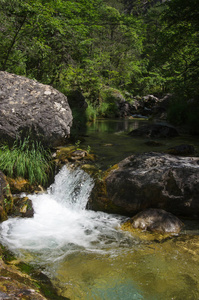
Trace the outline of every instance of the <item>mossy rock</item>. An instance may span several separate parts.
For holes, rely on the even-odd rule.
[[[161,233],[145,231],[138,228],[136,229],[132,227],[132,223],[131,220],[128,220],[121,225],[121,229],[124,231],[126,231],[132,235],[133,237],[137,238],[142,241],[156,241],[160,242],[172,237],[172,235],[167,233]]]
[[[95,184],[93,190],[92,188],[91,194],[89,198],[88,204],[87,206],[91,209],[95,211],[101,211],[109,213],[112,213],[114,210],[114,213],[123,214],[123,210],[119,207],[116,206],[109,198],[107,193],[106,180],[106,179],[110,173],[118,168],[118,164],[116,164],[104,172],[100,170],[94,174],[94,176]]]
[[[85,164],[81,165],[81,167],[82,171],[83,170],[92,176],[92,175],[96,176],[94,175],[98,172],[98,168],[94,165],[90,164]]]
[[[13,198],[10,189],[10,187],[5,175],[0,171],[0,222],[4,221],[7,219],[7,215],[12,211],[13,207]]]
[[[0,244],[0,299],[16,300],[20,299],[23,300],[43,300],[47,299],[58,300],[69,300],[65,297],[59,296],[57,290],[53,286],[49,278],[41,271],[36,269],[32,266],[22,262],[16,259],[12,253]]]
[[[34,213],[33,207],[32,205],[32,201],[27,197],[19,197],[15,196],[14,199],[14,205],[13,214],[14,216],[23,217],[33,217]]]
[[[0,298],[5,299],[16,300],[20,299],[25,300],[45,300],[46,298],[40,293],[38,288],[39,286],[35,280],[30,278],[27,274],[23,274],[17,267],[13,265],[8,265],[4,260],[3,262],[3,258],[5,258],[6,254],[5,255],[6,250],[1,247],[0,248],[0,255],[1,253],[0,260]]]
[[[18,194],[23,192],[28,193],[32,193],[36,190],[37,186],[30,183],[28,180],[21,177],[13,178],[7,177],[8,182],[10,186],[10,191],[11,189],[12,194]]]
[[[58,149],[55,156],[56,164],[59,165],[63,164],[64,163],[81,161],[83,163],[86,161],[90,161],[92,162],[96,160],[96,156],[95,155],[90,153],[87,151],[76,147],[72,145],[65,147],[63,147]]]

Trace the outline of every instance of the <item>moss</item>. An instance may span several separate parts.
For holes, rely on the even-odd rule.
[[[123,213],[122,208],[117,207],[109,198],[108,196],[106,183],[106,179],[110,172],[118,168],[118,165],[114,165],[114,166],[107,170],[107,171],[103,172],[98,171],[95,175],[95,185],[91,193],[91,194],[88,206],[92,209],[97,211],[98,210],[110,213],[114,212],[122,215]]]
[[[35,190],[37,186],[30,183],[28,180],[21,177],[13,178],[7,177],[7,179],[9,183],[11,192],[14,194],[18,194],[24,192],[31,193]]]
[[[51,282],[49,278],[39,270],[36,269],[32,266],[28,264],[18,261],[12,253],[8,250],[4,246],[0,245],[0,274],[1,278],[0,283],[0,290],[8,294],[12,292],[12,294],[21,295],[19,299],[33,299],[33,297],[30,298],[28,295],[28,291],[30,291],[30,289],[34,289],[35,293],[35,299],[43,299],[42,294],[48,299],[59,300],[65,300],[69,299],[58,295],[57,290],[53,287]]]
[[[162,242],[167,240],[167,239],[172,237],[172,234],[166,233],[154,233],[147,231],[139,229],[136,229],[132,227],[132,223],[130,219],[129,219],[121,225],[121,228],[122,230],[130,232],[135,238],[138,238],[143,241],[153,241]]]
[[[11,212],[13,207],[13,198],[10,190],[10,186],[4,174],[0,171],[1,175],[0,173],[0,221],[5,221],[7,218],[7,214]]]
[[[89,175],[94,176],[95,176],[95,175],[98,171],[97,167],[95,165],[89,164],[83,164],[82,166],[81,164],[81,169],[88,173]]]
[[[112,171],[117,170],[119,168],[118,164],[116,164],[114,165],[108,169],[104,172],[103,180],[107,180],[106,179]]]
[[[0,206],[0,222],[2,222],[6,220],[7,220],[7,214],[3,208],[4,207]]]
[[[14,207],[12,215],[16,216],[25,217],[32,217],[34,213],[33,206],[32,207],[32,202],[28,197],[24,197],[22,198],[17,196],[15,197],[14,198]]]
[[[40,290],[45,297],[48,297],[48,299],[57,300],[67,300],[68,298],[58,295],[57,291],[53,286],[50,280],[44,273],[39,270],[36,269],[28,264],[21,262],[16,266],[21,270],[21,271],[32,276],[30,277],[34,279],[33,285]]]

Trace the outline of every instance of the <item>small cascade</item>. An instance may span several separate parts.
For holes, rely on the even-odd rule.
[[[89,251],[95,251],[99,252],[110,247],[110,244],[119,244],[121,241],[121,236],[123,236],[118,230],[122,217],[109,215],[105,213],[86,210],[87,201],[94,184],[92,178],[85,172],[80,169],[74,169],[64,166],[56,176],[53,184],[48,189],[46,193],[27,196],[32,200],[34,211],[34,218],[11,218],[4,222],[0,226],[0,240],[2,244],[6,245],[13,251],[21,256],[29,256],[35,253],[42,260],[54,261],[74,251],[80,250]]]
[[[124,217],[86,210],[86,203],[94,183],[90,176],[80,169],[73,169],[64,166],[55,178],[55,182],[49,187],[46,193],[27,196],[33,201],[34,213],[33,218],[11,218],[0,224],[0,242],[14,252],[20,259],[41,269],[50,278],[52,283],[58,290],[60,295],[72,300],[81,299],[104,299],[109,300],[116,299],[130,300],[157,299],[199,299],[199,272],[197,263],[198,255],[196,250],[199,244],[198,236],[182,236],[164,240],[160,243],[155,240],[144,240],[120,231],[120,224]]]
[[[47,191],[50,196],[51,194],[55,200],[59,203],[65,207],[75,210],[85,210],[89,195],[93,187],[94,183],[92,179],[89,174],[78,168],[76,169],[71,169],[64,166],[61,170],[55,177],[55,182],[49,187]]]

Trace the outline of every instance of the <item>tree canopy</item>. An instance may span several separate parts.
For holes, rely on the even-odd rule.
[[[188,1],[184,0],[157,1],[127,0],[88,0],[61,0],[55,1],[47,0],[0,0],[0,69],[10,72],[36,79],[43,83],[50,84],[66,93],[75,89],[80,89],[91,103],[95,102],[102,86],[109,86],[118,89],[123,92],[127,91],[133,95],[151,93],[161,95],[167,92],[179,94],[183,99],[192,98],[199,99],[199,13],[197,0]]]

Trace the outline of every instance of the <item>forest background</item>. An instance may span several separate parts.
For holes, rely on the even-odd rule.
[[[197,0],[188,1],[184,0],[159,1],[131,0],[36,0],[0,0],[0,69],[9,72],[35,79],[42,83],[51,85],[70,97],[73,92],[78,90],[83,94],[88,104],[87,117],[91,119],[99,116],[103,116],[107,109],[110,112],[114,110],[114,106],[109,99],[107,90],[113,89],[119,91],[127,101],[132,101],[133,97],[151,94],[160,97],[170,92],[174,97],[168,113],[169,121],[178,125],[187,124],[193,128],[199,128],[199,13]],[[73,117],[80,118],[73,107]]]

